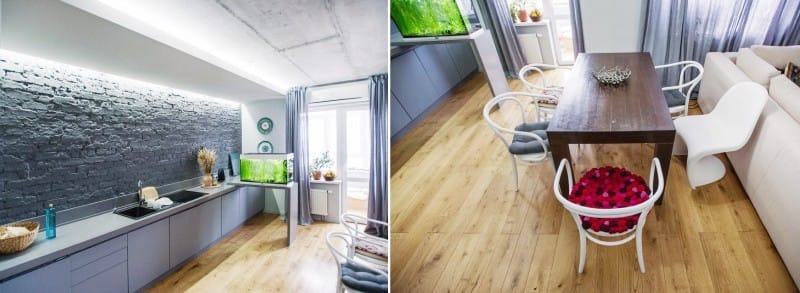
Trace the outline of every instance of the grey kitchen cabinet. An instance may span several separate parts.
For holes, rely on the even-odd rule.
[[[122,292],[128,291],[128,279],[127,262],[121,262],[111,267],[99,272],[99,273],[77,284],[72,287],[72,292],[91,293]]]
[[[244,188],[239,188],[221,197],[221,234],[224,235],[231,232],[242,223],[246,220],[244,204],[242,193]]]
[[[70,270],[71,268],[69,259],[64,259],[49,264],[4,282],[0,284],[0,292],[8,293],[17,292],[30,292],[32,293],[45,292],[49,293],[54,292],[70,292],[71,279]]]
[[[390,109],[391,113],[390,117],[391,121],[390,120],[391,134],[393,135],[399,132],[405,128],[411,121],[411,117],[407,114],[398,101],[394,94],[392,93],[390,104]]]
[[[127,234],[109,240],[77,253],[69,257],[71,268],[71,284],[73,292],[124,292],[128,291],[127,257],[128,256],[127,245]]]
[[[450,54],[455,65],[459,73],[460,79],[466,78],[469,74],[476,70],[478,66],[477,60],[472,49],[472,46],[468,43],[450,43],[449,48]]]
[[[461,77],[453,61],[449,52],[449,48],[450,44],[435,44],[416,47],[415,52],[419,59],[435,89],[433,97],[434,101],[447,92],[455,85],[459,83]]]
[[[258,187],[245,187],[241,200],[244,202],[245,219],[252,217],[257,214],[262,212],[265,206],[265,193],[263,189]]]
[[[169,218],[166,218],[138,229],[127,234],[129,258],[127,264],[128,268],[128,290],[131,292],[141,289],[170,269],[170,223]]]
[[[414,50],[413,50],[391,60],[391,72],[390,76],[392,87],[392,91],[407,112],[412,117],[416,117],[422,114],[438,97],[432,82],[428,77]]]
[[[191,257],[198,253],[218,239],[221,235],[221,202],[220,198],[216,198],[207,202],[178,214],[174,215],[169,218],[170,224],[170,267],[175,267]]]

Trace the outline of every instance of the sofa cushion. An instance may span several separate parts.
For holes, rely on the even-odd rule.
[[[736,60],[736,66],[740,68],[751,80],[763,86],[767,87],[771,78],[782,73],[777,70],[769,63],[768,63],[756,55],[749,48],[741,48]]]
[[[777,68],[782,69],[786,67],[788,62],[796,61],[800,60],[800,45],[792,46],[772,46],[756,45],[751,47],[752,52],[774,67]]]
[[[771,79],[769,89],[769,94],[776,103],[793,118],[800,123],[800,88],[785,76],[780,75]]]

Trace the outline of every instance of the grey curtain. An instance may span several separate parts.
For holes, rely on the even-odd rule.
[[[656,65],[673,63],[678,61],[691,60],[703,63],[706,53],[713,51],[734,52],[741,48],[758,44],[791,45],[800,43],[800,15],[800,0],[744,0],[740,1],[720,0],[648,0],[642,51],[650,52]],[[661,73],[665,84],[676,84],[679,77],[679,68],[674,68]]]
[[[310,225],[313,221],[311,217],[310,196],[309,164],[308,135],[308,91],[306,87],[296,87],[289,90],[287,97],[287,123],[286,136],[287,152],[294,153],[294,177],[297,181],[299,198],[298,203],[298,220],[300,225]]]
[[[582,17],[580,5],[580,0],[570,0],[570,20],[572,29],[573,45],[574,53],[577,58],[578,53],[585,53],[585,47],[583,31],[582,24]]]
[[[389,151],[388,142],[388,93],[387,74],[371,75],[369,84],[370,100],[371,140],[370,163],[369,189],[368,202],[368,218],[388,222],[388,155]],[[384,226],[368,225],[365,232],[369,234],[376,235],[384,238],[388,238],[388,229]]]
[[[519,71],[525,64],[516,33],[509,7],[506,0],[481,0],[477,2],[482,13],[485,22],[486,28],[492,35],[500,58],[503,64],[506,76],[516,78]]]

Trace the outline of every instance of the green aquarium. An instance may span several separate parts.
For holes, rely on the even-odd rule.
[[[429,37],[448,36],[467,35],[472,32],[472,27],[468,18],[463,15],[459,6],[458,0],[391,0],[391,17],[403,37]]]
[[[260,154],[242,154],[240,157],[240,180],[246,182],[284,184],[293,180],[293,162],[294,156],[292,153],[282,154],[271,153],[267,154],[258,153]]]

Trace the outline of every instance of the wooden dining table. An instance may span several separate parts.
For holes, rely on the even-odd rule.
[[[650,54],[646,53],[581,53],[577,57],[573,68],[547,130],[547,134],[551,149],[554,166],[557,169],[562,159],[566,158],[572,163],[568,144],[601,144],[654,143],[654,156],[659,158],[665,181],[668,175],[675,134],[675,128],[657,75]],[[631,69],[631,75],[627,81],[617,86],[602,85],[592,76],[592,72],[605,66]],[[568,190],[567,176],[562,176],[560,186],[562,191]],[[663,200],[667,192],[666,188],[658,203]]]

